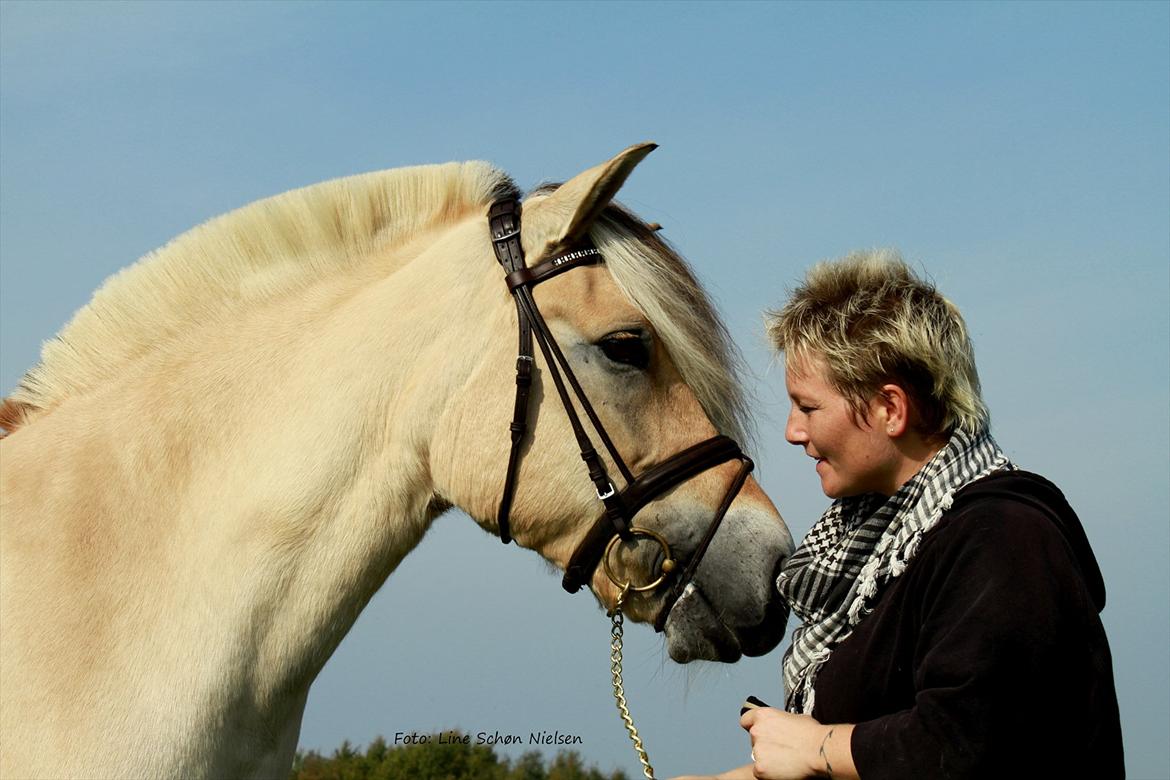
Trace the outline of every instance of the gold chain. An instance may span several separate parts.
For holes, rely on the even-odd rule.
[[[622,677],[622,647],[624,618],[621,611],[626,595],[630,588],[628,582],[621,590],[617,599],[612,616],[611,643],[611,669],[614,694],[618,709],[643,768],[643,772],[647,780],[655,780],[654,773],[638,732],[634,725],[625,700]]]

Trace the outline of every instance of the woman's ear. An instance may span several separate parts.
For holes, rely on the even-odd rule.
[[[889,383],[881,386],[874,400],[876,406],[877,420],[881,429],[892,438],[897,438],[905,434],[910,427],[912,413],[909,396],[903,388],[896,384]]]

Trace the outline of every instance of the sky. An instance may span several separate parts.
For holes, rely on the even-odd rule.
[[[1170,3],[269,3],[0,2],[0,392],[9,393],[49,339],[105,278],[190,227],[255,199],[337,176],[410,164],[484,158],[509,172],[522,187],[567,178],[638,141],[661,145],[633,174],[618,198],[664,231],[697,270],[746,356],[758,427],[756,475],[799,537],[827,506],[808,458],[783,440],[784,378],[763,337],[762,311],[777,306],[811,263],[862,248],[896,247],[962,308],[971,329],[995,436],[1015,462],[1060,484],[1083,520],[1110,590],[1103,620],[1111,641],[1130,778],[1170,778],[1170,472]],[[409,731],[555,731],[579,736],[586,761],[640,775],[609,691],[609,624],[591,597],[565,595],[555,574],[533,553],[502,545],[457,511],[443,517],[379,592],[312,687],[300,745],[321,750]],[[748,693],[779,703],[781,650],[734,665],[674,665],[652,629],[631,625],[626,632],[626,684],[631,710],[659,776],[724,770],[748,762],[748,741],[737,725],[738,706]]]

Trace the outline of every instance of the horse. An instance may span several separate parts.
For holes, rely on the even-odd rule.
[[[0,776],[7,778],[288,777],[310,685],[372,596],[440,514],[456,506],[494,535],[509,447],[518,311],[503,283],[485,217],[492,203],[520,194],[508,175],[485,162],[405,167],[332,180],[255,202],[192,229],[109,278],[59,333],[0,409],[0,697]],[[523,201],[522,249],[535,259],[590,239],[605,261],[565,273],[534,289],[536,303],[622,457],[639,473],[716,432],[742,439],[747,418],[734,349],[709,300],[676,250],[612,198],[653,144],[641,144]],[[782,518],[755,481],[748,478],[664,626],[666,646],[673,660],[733,660],[773,649],[783,632],[771,576],[794,545]],[[548,386],[548,364],[537,354],[531,389],[531,428],[521,450],[510,514],[511,537],[562,570],[603,508],[582,469],[567,416]],[[694,551],[737,466],[728,461],[675,486],[639,511],[637,524],[669,540],[682,559]],[[639,540],[621,542],[617,580],[653,577],[663,554]],[[664,606],[661,591],[631,593],[623,608],[631,620],[649,622]],[[619,586],[599,569],[587,583],[602,608],[614,608]]]

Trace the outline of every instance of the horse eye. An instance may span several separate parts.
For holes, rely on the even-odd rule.
[[[609,360],[643,370],[648,368],[650,360],[649,350],[641,334],[634,332],[621,332],[608,335],[599,341],[598,345]]]

